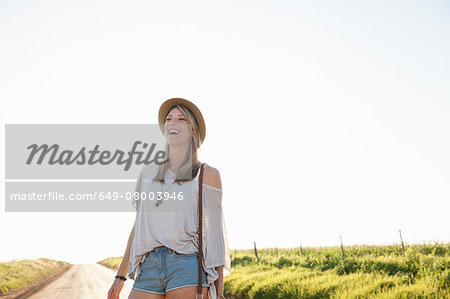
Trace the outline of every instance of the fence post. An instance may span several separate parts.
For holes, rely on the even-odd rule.
[[[343,245],[342,241],[342,237],[340,234],[341,248],[341,249],[343,257],[345,256]]]
[[[301,242],[300,243],[300,250],[302,255],[304,255],[304,254]]]
[[[254,242],[254,251],[257,261],[258,259],[258,255],[256,246],[256,242]]]
[[[403,255],[405,255],[405,251],[404,244],[402,237],[401,230],[399,230],[400,238],[401,239],[402,251]]]
[[[276,248],[276,255],[278,259],[278,250],[276,246],[275,250]]]

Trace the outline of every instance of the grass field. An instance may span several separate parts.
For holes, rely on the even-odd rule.
[[[226,277],[224,284],[227,295],[231,298],[450,298],[450,261],[449,252],[450,244],[406,245],[404,256],[400,246],[354,246],[344,247],[344,257],[340,247],[308,248],[303,248],[303,255],[300,248],[292,249],[268,249],[258,250],[258,260],[256,260],[253,250],[239,250],[232,253],[232,274]]]
[[[224,279],[225,295],[230,299],[253,298],[394,298],[450,298],[450,259],[449,254],[450,244],[428,244],[405,245],[405,254],[399,245],[376,246],[370,245],[344,247],[344,257],[340,247],[318,247],[286,249],[267,248],[258,250],[258,261],[253,250],[235,250],[231,251],[232,263],[232,273]],[[120,257],[104,259],[100,263],[116,270],[122,261]]]
[[[24,260],[5,262],[0,262],[0,295],[4,295],[24,288],[45,278],[54,273],[63,269],[68,263],[60,261],[57,261],[45,258],[42,258],[34,260]]]

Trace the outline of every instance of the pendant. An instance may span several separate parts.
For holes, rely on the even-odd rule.
[[[158,195],[158,198],[157,198],[155,206],[158,207],[161,205],[162,201],[162,196],[160,195]]]

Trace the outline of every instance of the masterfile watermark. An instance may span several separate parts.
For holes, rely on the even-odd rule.
[[[160,206],[159,211],[172,211],[181,210],[193,193],[189,186],[178,186],[176,194],[156,190],[143,192],[136,190],[142,170],[151,166],[154,170],[169,162],[169,156],[166,151],[167,141],[160,124],[5,124],[5,212],[67,212],[136,211],[133,204],[139,201],[171,202]],[[192,126],[188,125],[190,131]]]
[[[158,165],[169,162],[167,161],[165,152],[161,150],[156,152],[154,158],[150,159],[157,144],[153,143],[150,146],[146,143],[139,141],[135,141],[130,152],[125,152],[117,149],[113,153],[107,150],[99,151],[100,145],[96,144],[93,149],[86,152],[86,147],[82,147],[78,152],[71,150],[64,150],[60,151],[60,147],[57,143],[50,146],[47,144],[43,144],[39,146],[36,144],[32,144],[26,148],[30,150],[30,154],[26,162],[29,166],[33,162],[39,165],[45,163],[44,159],[47,158],[46,162],[50,165],[58,164],[61,165],[70,165],[75,163],[78,165],[82,165],[87,164],[92,165],[98,163],[102,165],[107,165],[116,161],[118,165],[126,164],[124,170],[128,171],[133,163],[133,157],[136,156],[135,164],[137,165],[154,163]],[[143,158],[145,152],[137,150],[137,149],[141,143],[144,150],[148,148],[145,158]]]

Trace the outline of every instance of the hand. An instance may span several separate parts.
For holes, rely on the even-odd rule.
[[[116,278],[113,283],[113,284],[108,292],[108,296],[107,299],[119,299],[119,295],[124,285],[124,281],[120,279]]]

